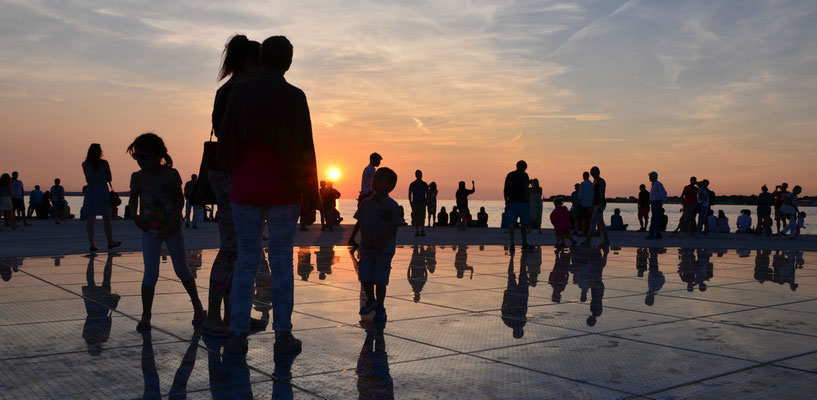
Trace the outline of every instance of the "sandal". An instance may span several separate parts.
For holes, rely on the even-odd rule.
[[[107,247],[109,249],[113,249],[121,245],[123,243],[120,241],[116,241],[118,242],[113,242],[108,244]]]
[[[147,332],[151,330],[151,326],[150,321],[142,321],[140,320],[137,325],[137,329],[136,327],[137,332]]]

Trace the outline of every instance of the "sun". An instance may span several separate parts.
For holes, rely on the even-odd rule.
[[[331,180],[337,180],[340,176],[340,172],[338,169],[334,168],[333,168],[329,170],[328,175]]]

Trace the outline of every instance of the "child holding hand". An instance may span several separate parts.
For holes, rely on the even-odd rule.
[[[577,243],[573,238],[570,231],[570,213],[567,208],[563,205],[563,201],[561,197],[557,197],[554,201],[554,209],[550,215],[550,219],[554,227],[556,238],[556,243],[555,247],[565,247],[565,239],[569,239],[572,243],[571,246],[575,246]]]
[[[172,261],[174,270],[189,295],[194,307],[193,325],[199,325],[205,318],[206,314],[199,299],[194,278],[187,265],[184,240],[181,229],[182,212],[184,201],[181,176],[172,166],[172,160],[162,139],[153,133],[146,133],[137,137],[126,150],[137,162],[141,169],[131,175],[129,205],[130,213],[136,226],[143,231],[142,240],[143,261],[145,266],[141,292],[143,312],[136,329],[141,332],[149,330],[156,283],[158,279],[161,247],[163,241],[166,245]]]
[[[387,319],[384,303],[391,267],[391,261],[395,253],[397,228],[403,224],[399,205],[387,195],[394,189],[397,181],[397,174],[389,168],[380,168],[375,173],[372,183],[373,195],[366,199],[360,201],[357,211],[354,216],[360,224],[361,239],[360,258],[358,268],[359,278],[367,298],[366,304],[361,307],[359,314],[366,315],[375,310],[374,321],[383,321]]]

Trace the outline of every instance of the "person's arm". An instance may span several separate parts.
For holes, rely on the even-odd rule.
[[[475,184],[473,180],[472,181],[472,188],[469,192],[469,195],[474,193],[475,191]]]
[[[509,183],[510,175],[509,173],[506,177],[504,185],[503,193],[504,197],[504,201],[507,203],[509,200]]]
[[[303,92],[299,90],[299,97],[296,104],[296,121],[297,127],[295,131],[300,141],[294,161],[297,165],[292,166],[294,171],[298,171],[298,175],[300,186],[300,190],[303,197],[304,204],[311,206],[313,210],[319,210],[321,207],[318,189],[317,162],[310,116],[307,99]]]
[[[112,175],[109,164],[106,160],[102,160],[105,170],[107,182],[109,183],[112,182]]]
[[[139,212],[139,188],[134,179],[134,174],[131,178],[130,189],[130,195],[128,205],[131,217],[134,223],[140,230],[144,231],[145,229],[144,223],[142,217]]]
[[[408,191],[408,199],[410,203],[413,203],[412,199],[413,197],[412,190],[412,186],[414,185],[413,181],[409,186]]]

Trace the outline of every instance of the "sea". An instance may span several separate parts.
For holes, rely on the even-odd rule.
[[[488,227],[499,227],[501,223],[501,215],[504,211],[504,201],[492,200],[469,200],[469,206],[475,219],[480,207],[484,207],[489,216]],[[610,218],[615,208],[619,208],[625,224],[629,224],[628,230],[638,229],[637,203],[608,203],[605,213],[605,222],[609,225]],[[723,210],[729,220],[730,225],[733,231],[738,217],[742,209],[748,209],[752,211],[753,224],[756,224],[756,206],[750,205],[736,205],[725,204],[713,206],[717,216],[718,210]],[[353,223],[353,215],[358,205],[355,199],[338,199],[338,209],[343,219],[342,223]],[[665,210],[669,218],[668,230],[674,230],[681,216],[681,204],[666,204]],[[73,214],[78,214],[83,202],[82,196],[65,196]],[[554,207],[552,202],[543,202],[543,228],[551,228],[548,217]],[[410,206],[407,199],[397,199],[398,204],[404,207],[406,220],[410,223]],[[438,212],[443,205],[449,213],[455,204],[454,200],[438,200]],[[813,218],[817,218],[817,207],[811,206],[799,207]],[[124,214],[124,204],[118,208],[120,216]],[[806,217],[806,225],[808,226],[809,217]],[[127,198],[123,196],[123,201],[127,203]]]

